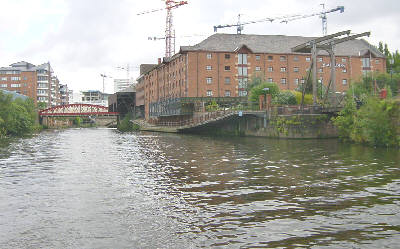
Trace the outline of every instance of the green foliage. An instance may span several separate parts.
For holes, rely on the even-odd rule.
[[[271,94],[272,98],[275,98],[279,92],[279,88],[275,83],[271,83],[263,82],[251,88],[249,96],[249,100],[253,102],[258,102],[259,100],[259,96],[267,93],[270,94]],[[265,88],[269,88],[269,90],[268,91],[262,90]]]
[[[140,129],[139,125],[135,124],[131,124],[133,123],[129,120],[131,120],[131,116],[130,115],[126,115],[122,121],[118,124],[117,129],[122,132],[127,132],[136,131],[140,130]]]
[[[0,137],[8,135],[15,136],[22,136],[31,133],[37,129],[37,123],[36,125],[37,115],[32,99],[24,100],[18,98],[13,100],[11,95],[4,94],[1,90],[0,92]]]
[[[347,99],[345,108],[340,112],[338,117],[334,119],[334,123],[337,127],[341,138],[347,139],[359,143],[366,143],[375,146],[384,146],[389,147],[400,146],[400,135],[396,131],[398,123],[400,120],[400,106],[391,100],[380,100],[375,97],[368,97],[359,110],[357,110],[353,99],[350,95]]]
[[[75,117],[73,120],[73,124],[79,127],[81,126],[83,121],[82,118],[78,117]]]
[[[217,104],[215,100],[214,100],[206,106],[206,111],[210,111],[209,112],[218,110],[219,109],[219,105]]]
[[[294,105],[298,104],[295,94],[291,91],[282,91],[278,93],[273,100],[274,105],[275,104],[288,105]]]
[[[312,94],[305,94],[304,99],[304,103],[305,105],[309,105],[313,104],[313,99]],[[296,100],[297,103],[300,104],[301,104],[302,96],[302,92],[296,91],[292,92],[294,93]]]
[[[42,110],[47,108],[47,103],[45,102],[38,102],[37,105],[38,110]]]

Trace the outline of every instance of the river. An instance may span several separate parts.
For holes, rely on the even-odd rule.
[[[336,140],[280,140],[260,138],[234,138],[155,133],[120,133],[115,130],[94,128],[45,131],[31,138],[13,140],[0,146],[0,248],[240,248],[400,248],[400,151],[343,144]]]

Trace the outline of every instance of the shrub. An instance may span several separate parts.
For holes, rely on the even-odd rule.
[[[277,94],[273,100],[274,105],[275,104],[290,105],[295,105],[298,103],[296,99],[296,97],[294,93],[290,91],[282,91]]]
[[[266,88],[270,88],[269,89],[267,93],[271,94],[272,98],[275,98],[279,92],[279,87],[274,83],[261,83],[251,89],[250,92],[249,97],[250,101],[254,102],[258,102],[259,100],[259,96],[265,94],[266,92],[262,89]]]
[[[131,124],[133,123],[129,120],[131,120],[131,116],[130,115],[126,115],[122,121],[117,125],[117,129],[122,132],[127,132],[136,131],[140,130],[140,129],[139,125],[135,124]]]
[[[312,94],[305,94],[304,99],[304,104],[309,105],[313,104],[313,99]],[[302,92],[296,91],[292,92],[294,93],[296,100],[297,104],[301,105],[302,96]]]

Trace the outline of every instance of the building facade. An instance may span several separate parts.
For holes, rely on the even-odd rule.
[[[44,102],[49,107],[58,105],[61,103],[60,86],[59,88],[60,83],[59,79],[55,75],[50,63],[45,63],[37,66],[27,62],[22,61],[17,63],[12,64],[8,67],[0,67],[0,89],[11,91],[27,96],[33,99],[35,103],[40,102]]]
[[[81,91],[80,94],[80,99],[75,101],[74,99],[75,104],[76,103],[91,104],[95,105],[99,105],[103,106],[108,107],[108,98],[110,95],[111,94],[103,93],[98,90],[89,90],[85,91]]]
[[[130,79],[114,79],[114,92],[120,92],[127,88],[134,86],[135,84],[134,80],[132,78]]]
[[[187,97],[243,97],[247,96],[246,88],[249,81],[254,77],[260,77],[269,82],[275,82],[281,90],[294,90],[305,81],[311,62],[311,54],[291,52],[291,48],[316,38],[309,37],[265,35],[216,34],[211,36],[197,45],[181,47],[179,52],[170,58],[166,58],[148,71],[141,73],[137,84],[137,100],[140,104],[140,96],[144,95],[143,99],[146,119],[157,117],[152,110],[156,103],[162,105],[165,101]],[[386,68],[385,56],[364,40],[352,40],[339,44],[335,47],[336,63],[336,75],[335,90],[341,92],[346,91],[352,81],[357,80],[364,74],[370,72],[385,72]],[[328,85],[331,69],[329,54],[320,51],[317,58],[317,76],[320,84]]]

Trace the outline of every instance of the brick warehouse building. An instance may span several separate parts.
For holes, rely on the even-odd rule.
[[[275,82],[283,90],[294,90],[303,82],[311,63],[311,54],[291,52],[291,48],[316,38],[309,37],[270,35],[216,34],[214,34],[198,44],[193,46],[183,46],[177,54],[170,58],[165,58],[142,73],[138,79],[137,96],[144,96],[144,107],[146,119],[173,116],[179,117],[191,113],[187,108],[188,101],[179,101],[188,97],[194,98],[199,97],[243,97],[247,95],[246,89],[248,80],[255,76],[259,76],[270,82]],[[378,72],[385,72],[386,68],[385,56],[363,39],[349,41],[336,45],[335,49],[336,59],[336,90],[342,92],[347,90],[352,80],[357,80],[365,73],[373,71]],[[321,51],[318,56],[317,63],[318,72],[317,77],[322,84],[327,85],[330,77],[330,58],[327,53]]]
[[[50,63],[45,63],[37,66],[27,62],[22,61],[17,63],[12,64],[8,67],[0,67],[0,89],[11,91],[27,96],[33,99],[35,103],[39,102],[43,102],[47,104],[47,106],[53,106],[61,104],[60,85],[58,78],[55,75]]]

